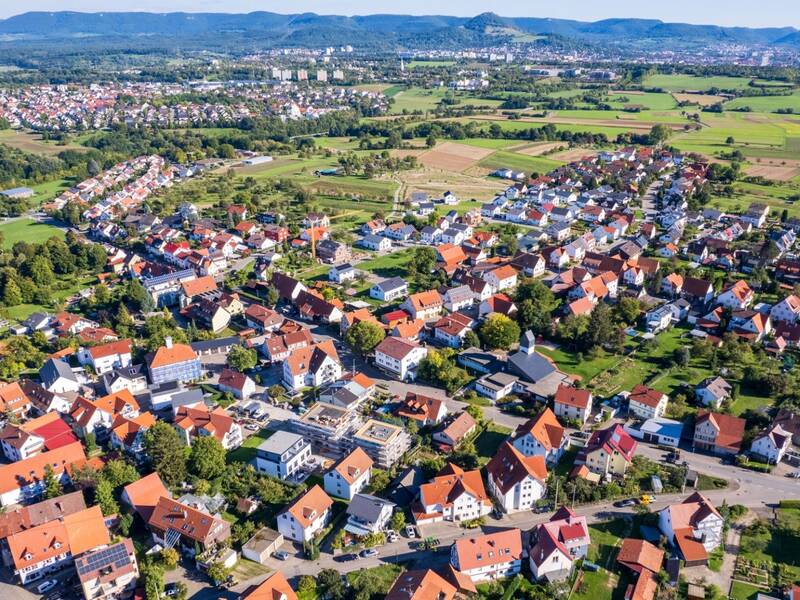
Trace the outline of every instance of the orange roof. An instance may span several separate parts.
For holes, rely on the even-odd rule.
[[[332,467],[349,484],[353,483],[373,466],[373,461],[362,448],[358,447]]]
[[[542,445],[548,451],[554,448],[560,448],[564,435],[564,429],[558,421],[554,412],[547,406],[538,416],[530,420],[518,428],[514,437],[519,437],[528,433]]]
[[[152,512],[161,497],[170,497],[170,493],[164,485],[156,471],[124,487],[124,492],[127,499],[135,510],[141,515],[145,522],[149,521]]]
[[[393,330],[397,335],[397,337],[406,338],[411,338],[416,337],[425,326],[425,321],[421,319],[415,319],[417,320],[398,323]]]
[[[746,281],[742,280],[739,280],[736,282],[725,291],[730,292],[735,298],[741,302],[744,302],[751,294],[752,296],[752,291]]]
[[[416,311],[418,311],[433,307],[439,307],[443,304],[441,296],[437,290],[429,290],[428,291],[420,292],[409,296],[409,300]]]
[[[703,544],[695,539],[693,531],[691,527],[674,529],[675,541],[685,561],[690,562],[704,561],[708,559],[708,554]]]
[[[453,600],[457,591],[456,587],[431,569],[405,571],[399,576],[386,596],[384,600]]]
[[[188,298],[201,294],[217,290],[218,287],[213,277],[207,275],[191,280],[181,282],[182,294]]]
[[[351,378],[354,382],[358,384],[365,389],[369,389],[376,385],[374,381],[362,372],[356,372]]]
[[[557,389],[554,400],[558,404],[562,404],[582,409],[586,409],[589,405],[592,395],[590,391],[561,384]]]
[[[318,484],[314,486],[298,498],[286,509],[304,529],[333,505],[333,501]]]
[[[0,412],[15,411],[23,407],[30,402],[28,398],[20,386],[17,382],[1,384],[0,389]]]
[[[423,506],[439,505],[443,507],[450,505],[464,493],[470,494],[479,502],[486,504],[492,504],[485,490],[480,470],[466,471],[454,464],[450,463],[430,482],[420,486],[420,501]]]
[[[173,344],[171,347],[163,346],[158,349],[152,357],[149,367],[150,369],[162,367],[184,362],[196,360],[197,356],[190,346],[186,344]]]
[[[94,506],[27,530],[21,531],[7,538],[8,547],[16,570],[34,565],[68,552],[74,556],[96,547],[110,543],[109,533],[99,506]]]
[[[644,540],[630,538],[626,538],[622,542],[620,549],[617,556],[617,561],[638,572],[642,569],[655,573],[659,572],[664,558],[664,551]]]
[[[323,361],[325,357],[330,356],[334,361],[339,362],[338,354],[332,340],[328,339],[314,345],[294,350],[286,360],[291,373],[294,375],[298,375],[306,373],[310,370],[315,370],[318,365]]]
[[[215,437],[218,441],[222,442],[233,426],[235,422],[223,409],[218,407],[213,410],[209,410],[204,404],[199,403],[194,406],[183,406],[179,407],[174,420],[175,425],[187,431],[202,430]]]
[[[509,442],[504,442],[490,461],[486,467],[488,474],[502,493],[506,493],[529,476],[544,484],[548,476],[543,455],[539,455],[527,457],[521,453]]]
[[[114,355],[122,355],[131,353],[132,345],[132,341],[129,339],[124,339],[88,348],[88,351],[94,360]]]
[[[425,422],[429,420],[438,420],[444,404],[444,400],[425,396],[411,392],[407,392],[405,398],[394,412],[397,416]]]
[[[464,571],[501,564],[522,559],[522,546],[521,533],[519,529],[509,529],[475,537],[459,539],[455,544],[455,553],[458,560],[459,570]]]
[[[449,243],[447,243],[436,247],[436,251],[441,259],[441,262],[451,265],[463,262],[467,257],[462,248]]]
[[[641,384],[637,384],[632,390],[629,397],[629,401],[633,401],[656,409],[666,395],[658,391]]]
[[[112,414],[120,413],[127,405],[138,411],[140,407],[138,403],[129,390],[126,388],[114,393],[104,396],[93,401],[98,408]]]
[[[516,277],[518,274],[516,270],[513,266],[509,265],[505,265],[491,271],[492,274],[500,281],[514,277]]]
[[[77,464],[81,464],[86,459],[81,442],[73,442],[73,443],[12,463],[0,466],[0,494],[8,492],[44,479],[45,466],[49,464],[57,476],[70,469]]]
[[[667,275],[666,279],[673,287],[678,288],[682,287],[684,280],[682,276],[676,273],[672,273]]]
[[[297,596],[290,586],[285,576],[279,571],[275,571],[266,578],[261,584],[252,586],[245,590],[241,595],[241,600],[298,600]]]

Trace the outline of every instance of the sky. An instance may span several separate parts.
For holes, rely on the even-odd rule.
[[[46,11],[69,10],[91,12],[120,11],[169,12],[232,12],[243,13],[260,10],[282,13],[311,12],[349,15],[382,13],[423,14],[438,14],[464,16],[473,16],[482,12],[492,11],[505,16],[551,17],[590,21],[618,17],[654,18],[665,21],[752,27],[789,26],[800,28],[800,2],[793,0],[672,0],[665,2],[632,2],[628,0],[563,0],[543,2],[539,0],[507,0],[497,3],[484,0],[405,0],[399,3],[395,0],[294,0],[281,2],[273,0],[114,0],[28,0],[23,3],[0,0],[0,19],[27,11]]]

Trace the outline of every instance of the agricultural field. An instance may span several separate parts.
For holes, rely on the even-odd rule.
[[[642,106],[649,110],[656,110],[660,111],[676,109],[677,105],[675,99],[670,94],[664,93],[639,93],[620,91],[609,95],[608,102],[612,107],[621,109],[627,106]],[[626,97],[628,101],[623,101]]]
[[[453,92],[444,88],[429,89],[415,88],[409,88],[397,92],[393,97],[395,102],[391,109],[391,114],[402,114],[404,110],[408,112],[419,111],[430,111],[436,109],[443,98],[450,97],[458,100],[460,105],[482,107],[497,108],[502,102],[498,100],[480,98],[464,92]]]
[[[455,61],[443,60],[412,60],[407,64],[407,68],[411,69],[426,68],[449,67],[455,65]]]
[[[19,130],[7,129],[5,130],[0,130],[0,142],[14,148],[27,152],[48,156],[53,156],[66,150],[70,150],[87,151],[85,147],[70,143],[60,145],[54,142],[43,140],[40,134]]]
[[[642,85],[647,88],[660,88],[670,92],[695,91],[705,91],[715,88],[730,90],[739,90],[748,88],[752,79],[740,77],[730,77],[720,76],[698,77],[692,75],[676,74],[678,75],[662,74],[657,74],[647,77]]]
[[[770,96],[737,98],[729,101],[724,104],[725,110],[735,110],[747,107],[756,112],[765,112],[772,113],[782,109],[791,109],[800,114],[800,92],[796,92],[791,95],[785,96]]]
[[[4,248],[10,248],[17,242],[22,241],[33,243],[40,243],[54,236],[63,239],[65,235],[64,229],[52,225],[41,223],[29,218],[17,218],[0,224],[0,235],[2,235]]]

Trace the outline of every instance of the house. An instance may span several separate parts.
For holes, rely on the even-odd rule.
[[[402,572],[386,595],[385,600],[454,600],[459,589],[446,579],[431,569],[419,569]]]
[[[347,262],[351,257],[350,248],[345,244],[329,239],[325,239],[318,243],[316,247],[316,252],[317,258],[323,262],[329,264]]]
[[[451,548],[451,564],[455,570],[471,578],[473,582],[487,581],[512,577],[521,571],[522,557],[522,537],[519,529],[509,529],[487,534],[457,540]]]
[[[370,289],[370,297],[385,302],[390,302],[398,298],[405,297],[408,293],[408,287],[406,282],[400,277],[393,278],[381,281],[373,285]]]
[[[486,466],[488,488],[490,493],[502,510],[507,513],[517,512],[532,509],[538,500],[544,496],[546,489],[547,471],[544,457],[540,455],[527,456],[518,451],[510,442],[504,442]]]
[[[12,414],[18,418],[26,416],[30,411],[32,407],[32,401],[20,384],[16,382],[6,383],[0,382],[0,412],[7,414]]]
[[[440,445],[447,449],[455,449],[462,441],[476,430],[477,424],[472,416],[465,411],[463,411],[433,434],[432,439]]]
[[[663,278],[661,286],[661,291],[666,294],[672,297],[676,297],[680,295],[683,289],[684,282],[684,278],[680,275],[676,273],[672,273]]]
[[[707,564],[708,560],[708,554],[717,548],[723,541],[723,532],[724,520],[714,506],[703,496],[699,493],[695,492],[679,504],[670,505],[658,512],[659,529],[667,539],[677,550],[685,562],[686,567]]]
[[[444,305],[445,309],[452,313],[454,313],[472,306],[475,300],[474,295],[471,289],[468,285],[462,285],[448,289],[444,295]]]
[[[378,219],[374,219],[362,225],[360,232],[364,235],[373,234],[379,234],[385,230],[386,226],[385,221]]]
[[[256,452],[255,465],[257,471],[282,480],[290,479],[295,473],[299,471],[309,462],[312,453],[311,446],[301,435],[279,430],[259,445]]]
[[[398,463],[411,446],[411,436],[400,426],[369,418],[360,428],[351,434],[350,441],[356,446],[362,448],[373,461],[378,468],[388,470]]]
[[[164,485],[156,471],[129,484],[124,487],[121,496],[122,502],[131,507],[142,519],[147,524],[158,502],[161,497],[170,497],[170,493]]]
[[[286,302],[293,302],[301,292],[309,289],[299,281],[285,274],[278,271],[273,271],[270,283],[278,292],[280,299]]]
[[[617,562],[633,572],[636,582],[628,584],[625,594],[626,598],[641,600],[653,600],[659,586],[655,575],[660,572],[664,557],[664,551],[643,540],[625,538],[622,542],[617,558]]]
[[[199,436],[214,436],[227,451],[240,447],[243,441],[241,426],[220,407],[211,410],[204,404],[181,406],[175,411],[174,425],[186,445],[190,446],[193,438]]]
[[[712,283],[701,279],[690,277],[686,277],[683,281],[682,289],[680,295],[691,302],[703,305],[708,304],[713,297],[714,292]]]
[[[179,304],[182,309],[189,306],[197,297],[217,291],[218,287],[216,281],[213,277],[207,275],[193,279],[182,281],[180,285]]]
[[[141,460],[144,455],[144,435],[148,428],[155,424],[156,420],[155,416],[149,412],[144,412],[134,417],[128,418],[121,415],[116,416],[111,426],[109,444],[111,448],[122,450],[132,456],[136,459]]]
[[[576,388],[572,386],[564,385],[559,385],[554,398],[554,407],[555,415],[563,419],[579,422],[581,425],[585,424],[591,414],[593,397],[589,390]]]
[[[348,281],[354,280],[357,274],[357,270],[349,263],[344,264],[332,267],[328,274],[329,280],[337,283],[342,284]]]
[[[554,513],[548,522],[535,526],[531,532],[530,545],[528,552],[530,569],[535,581],[556,582],[566,580],[571,573],[575,562],[586,556],[591,542],[586,516],[577,516],[570,508],[563,506]]]
[[[465,471],[456,465],[449,462],[431,481],[420,486],[419,500],[412,507],[412,513],[417,524],[451,521],[457,522],[477,519],[490,513],[492,509],[492,502],[485,490],[480,470]]]
[[[727,399],[730,398],[732,387],[726,380],[718,376],[709,377],[700,382],[695,388],[695,393],[697,400],[705,406],[709,406],[716,409]]]
[[[425,427],[437,425],[447,416],[447,408],[444,400],[425,396],[411,392],[407,392],[405,398],[394,411],[394,415],[398,417],[416,421],[420,427]]]
[[[508,373],[502,372],[493,372],[485,374],[475,382],[474,386],[477,393],[483,396],[487,397],[496,402],[512,393],[518,381],[518,377]]]
[[[290,586],[285,576],[279,571],[273,571],[264,581],[257,585],[253,585],[249,587],[240,595],[238,600],[298,600],[297,596]]]
[[[131,365],[130,367],[118,368],[104,374],[102,378],[103,386],[107,394],[114,394],[123,390],[127,390],[132,394],[139,394],[147,391],[147,379],[143,371],[142,365]]]
[[[761,432],[753,439],[750,449],[751,454],[771,464],[777,464],[781,462],[787,452],[791,447],[792,439],[792,435],[779,425],[773,425]]]
[[[495,292],[500,292],[512,289],[517,286],[518,272],[512,265],[506,265],[492,270],[484,275],[484,280],[487,281]]]
[[[339,357],[332,340],[326,340],[317,344],[301,348],[292,352],[283,364],[283,372],[282,383],[290,390],[298,390],[304,387],[317,387],[334,382],[342,376],[342,368]]]
[[[40,579],[73,565],[76,557],[90,550],[111,543],[109,533],[99,506],[94,506],[16,533],[5,539],[14,574],[23,585]]]
[[[633,422],[624,426],[626,432],[636,439],[663,446],[678,447],[682,436],[684,425],[679,421],[663,418],[646,419],[644,422]]]
[[[255,329],[258,333],[270,333],[275,331],[283,324],[284,320],[281,314],[276,311],[252,302],[244,312],[245,322],[247,327]]]
[[[631,463],[638,444],[624,429],[621,425],[613,425],[607,428],[593,432],[586,445],[578,454],[575,461],[576,465],[585,465],[590,472],[598,474],[604,477],[623,477]]]
[[[388,372],[403,381],[416,379],[416,370],[420,363],[427,355],[427,348],[409,340],[390,336],[381,341],[375,349],[375,363],[378,368]]]
[[[79,396],[71,407],[69,416],[75,430],[83,438],[89,433],[102,434],[109,430],[118,415],[128,418],[133,418],[139,415],[140,406],[128,389],[92,400]]]
[[[220,333],[230,325],[231,315],[220,303],[207,297],[199,297],[191,304],[186,308],[181,311],[181,314],[198,327],[204,329],[209,330],[214,333]]]
[[[504,293],[497,293],[481,301],[478,311],[478,317],[481,319],[486,318],[496,313],[502,314],[510,318],[514,319],[518,311],[517,306],[509,296]]]
[[[333,500],[318,485],[314,486],[300,496],[287,507],[283,512],[279,513],[277,519],[279,532],[286,538],[296,542],[302,543],[311,541],[317,533],[325,527],[330,519]]]
[[[736,455],[741,451],[741,445],[745,430],[746,420],[721,413],[700,411],[696,417],[693,441],[693,447],[711,452],[715,454]]]
[[[5,457],[12,462],[26,459],[42,452],[52,450],[71,443],[78,441],[69,425],[63,420],[58,412],[51,412],[19,424],[8,422],[0,432],[0,446]]]
[[[387,529],[394,510],[395,504],[387,500],[363,493],[358,493],[351,499],[346,512],[348,517],[343,530],[353,535],[361,537],[383,532]]]
[[[161,347],[153,354],[148,357],[148,367],[151,383],[156,384],[173,381],[184,382],[194,381],[201,378],[202,372],[202,365],[197,355],[188,344],[174,344],[172,339],[169,335],[165,340],[165,345]]]
[[[379,252],[385,252],[391,249],[392,245],[390,239],[382,235],[372,234],[367,234],[360,240],[359,245],[363,248]]]
[[[546,266],[546,262],[542,255],[523,252],[518,252],[511,261],[510,265],[521,272],[527,277],[538,277],[544,274]]]
[[[108,372],[113,369],[130,366],[132,359],[132,340],[126,339],[90,347],[83,347],[79,349],[77,354],[80,365],[90,365],[98,376]]]
[[[727,287],[717,298],[717,302],[721,305],[732,310],[744,310],[750,306],[755,296],[754,292],[744,280],[739,280]]]
[[[669,399],[667,395],[663,393],[643,385],[639,384],[633,388],[628,398],[629,404],[629,413],[638,418],[644,420],[662,417],[666,410],[667,404]]]
[[[370,481],[373,461],[362,448],[357,447],[339,461],[323,476],[323,483],[325,492],[334,497],[352,500],[354,496],[366,488]]]
[[[460,348],[467,333],[473,330],[475,321],[463,313],[455,312],[448,315],[443,316],[433,325],[434,339],[451,348]]]
[[[75,442],[30,457],[26,459],[0,466],[0,506],[4,507],[29,501],[40,496],[44,491],[44,478],[46,464],[51,467],[56,478],[66,485],[70,480],[70,473],[73,468],[82,464],[86,459],[81,442]]]
[[[231,537],[231,525],[223,519],[213,516],[193,507],[162,495],[158,500],[147,523],[151,533],[153,541],[163,547],[178,547],[179,552],[192,556],[196,554],[197,550],[201,552],[212,548]]]
[[[132,594],[136,587],[139,574],[138,566],[132,541],[128,537],[119,542],[103,548],[89,551],[75,558],[75,566],[85,599],[98,600],[111,600]]]
[[[526,456],[542,456],[548,466],[557,462],[569,444],[565,431],[558,421],[553,411],[546,407],[539,415],[518,427],[513,436],[511,443],[517,451]]]
[[[443,232],[442,229],[437,226],[426,226],[420,231],[421,239],[422,243],[429,245],[437,244],[441,242]]]
[[[410,295],[399,307],[409,313],[413,319],[421,319],[426,321],[437,317],[441,314],[443,306],[443,299],[437,290],[430,290]]]
[[[72,392],[77,392],[80,388],[80,383],[68,363],[62,360],[50,358],[44,364],[38,373],[43,386],[47,390],[56,394],[60,394]]]
[[[236,398],[240,400],[247,400],[256,390],[255,382],[248,376],[235,370],[229,368],[225,368],[220,375],[218,381],[218,387],[221,392],[231,394]]]
[[[770,317],[773,321],[791,324],[797,323],[800,318],[800,297],[791,294],[773,306],[770,312]]]
[[[299,313],[302,318],[315,321],[320,321],[326,323],[337,323],[341,322],[343,305],[339,300],[334,298],[329,302],[319,293],[314,290],[300,292],[294,303],[295,308]]]

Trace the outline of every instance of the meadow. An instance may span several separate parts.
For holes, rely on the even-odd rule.
[[[65,236],[64,229],[52,225],[41,223],[29,218],[17,218],[0,224],[0,234],[3,240],[2,244],[4,248],[10,248],[16,243],[22,241],[30,243],[40,243],[54,236],[63,239]]]

